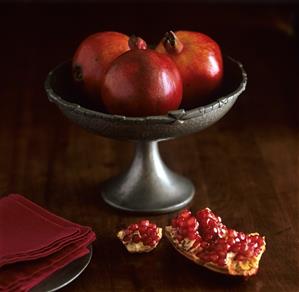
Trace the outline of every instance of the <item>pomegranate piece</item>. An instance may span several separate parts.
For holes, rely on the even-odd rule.
[[[208,207],[197,212],[195,217],[189,210],[182,210],[172,221],[170,226],[166,226],[165,233],[167,237],[178,251],[185,256],[196,263],[204,266],[212,270],[226,274],[244,276],[250,276],[257,273],[261,257],[266,248],[265,238],[256,233],[246,234],[229,228],[221,222],[221,218],[215,215]]]
[[[141,220],[140,222],[129,225],[126,229],[120,230],[117,234],[117,236],[125,246],[130,253],[140,253],[149,252],[153,250],[157,246],[159,242],[162,237],[162,228],[158,228],[156,224],[152,223],[148,220]]]

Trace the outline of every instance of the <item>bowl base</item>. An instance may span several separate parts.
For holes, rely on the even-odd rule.
[[[190,203],[194,196],[195,189],[190,180],[180,176],[176,176],[175,181],[173,181],[171,187],[166,185],[162,186],[161,185],[153,187],[153,185],[136,185],[129,191],[125,191],[120,187],[124,185],[122,178],[120,177],[113,178],[104,183],[101,194],[104,201],[113,207],[124,211],[142,213],[153,213],[158,214],[172,212],[179,210],[183,208]]]
[[[171,171],[162,161],[159,154],[157,141],[149,142],[138,142],[134,159],[129,169],[124,173],[118,176],[112,178],[103,183],[101,195],[105,202],[114,207],[125,211],[143,213],[164,213],[176,211],[186,206],[193,198],[195,191],[194,186],[190,180]]]

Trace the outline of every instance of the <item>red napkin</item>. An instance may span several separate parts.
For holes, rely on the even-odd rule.
[[[82,226],[71,222],[55,215],[37,205],[20,195],[13,194],[0,199],[0,291],[27,291],[45,279],[59,269],[89,252],[88,245],[95,240],[95,234],[90,227]]]

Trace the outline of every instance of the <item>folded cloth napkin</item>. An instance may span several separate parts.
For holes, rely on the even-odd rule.
[[[89,253],[88,245],[95,240],[95,234],[90,227],[82,226],[69,221],[53,214],[20,195],[12,194],[0,199],[0,291],[27,291],[45,279],[56,271],[78,258]]]

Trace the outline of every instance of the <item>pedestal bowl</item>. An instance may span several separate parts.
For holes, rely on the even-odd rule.
[[[160,156],[157,142],[197,132],[206,128],[218,121],[229,111],[241,93],[246,89],[247,75],[241,63],[227,56],[224,61],[224,78],[222,86],[217,95],[211,103],[188,110],[180,109],[161,116],[131,117],[110,114],[101,109],[93,109],[90,105],[86,104],[72,80],[71,67],[71,62],[66,62],[58,66],[48,74],[45,84],[45,88],[50,101],[55,103],[65,116],[82,127],[94,133],[108,138],[129,140],[136,144],[135,155],[131,164],[125,172],[102,183],[102,198],[110,205],[121,210],[146,213],[163,213],[175,211],[184,207],[192,200],[195,192],[194,186],[190,180],[172,171],[165,165]]]

